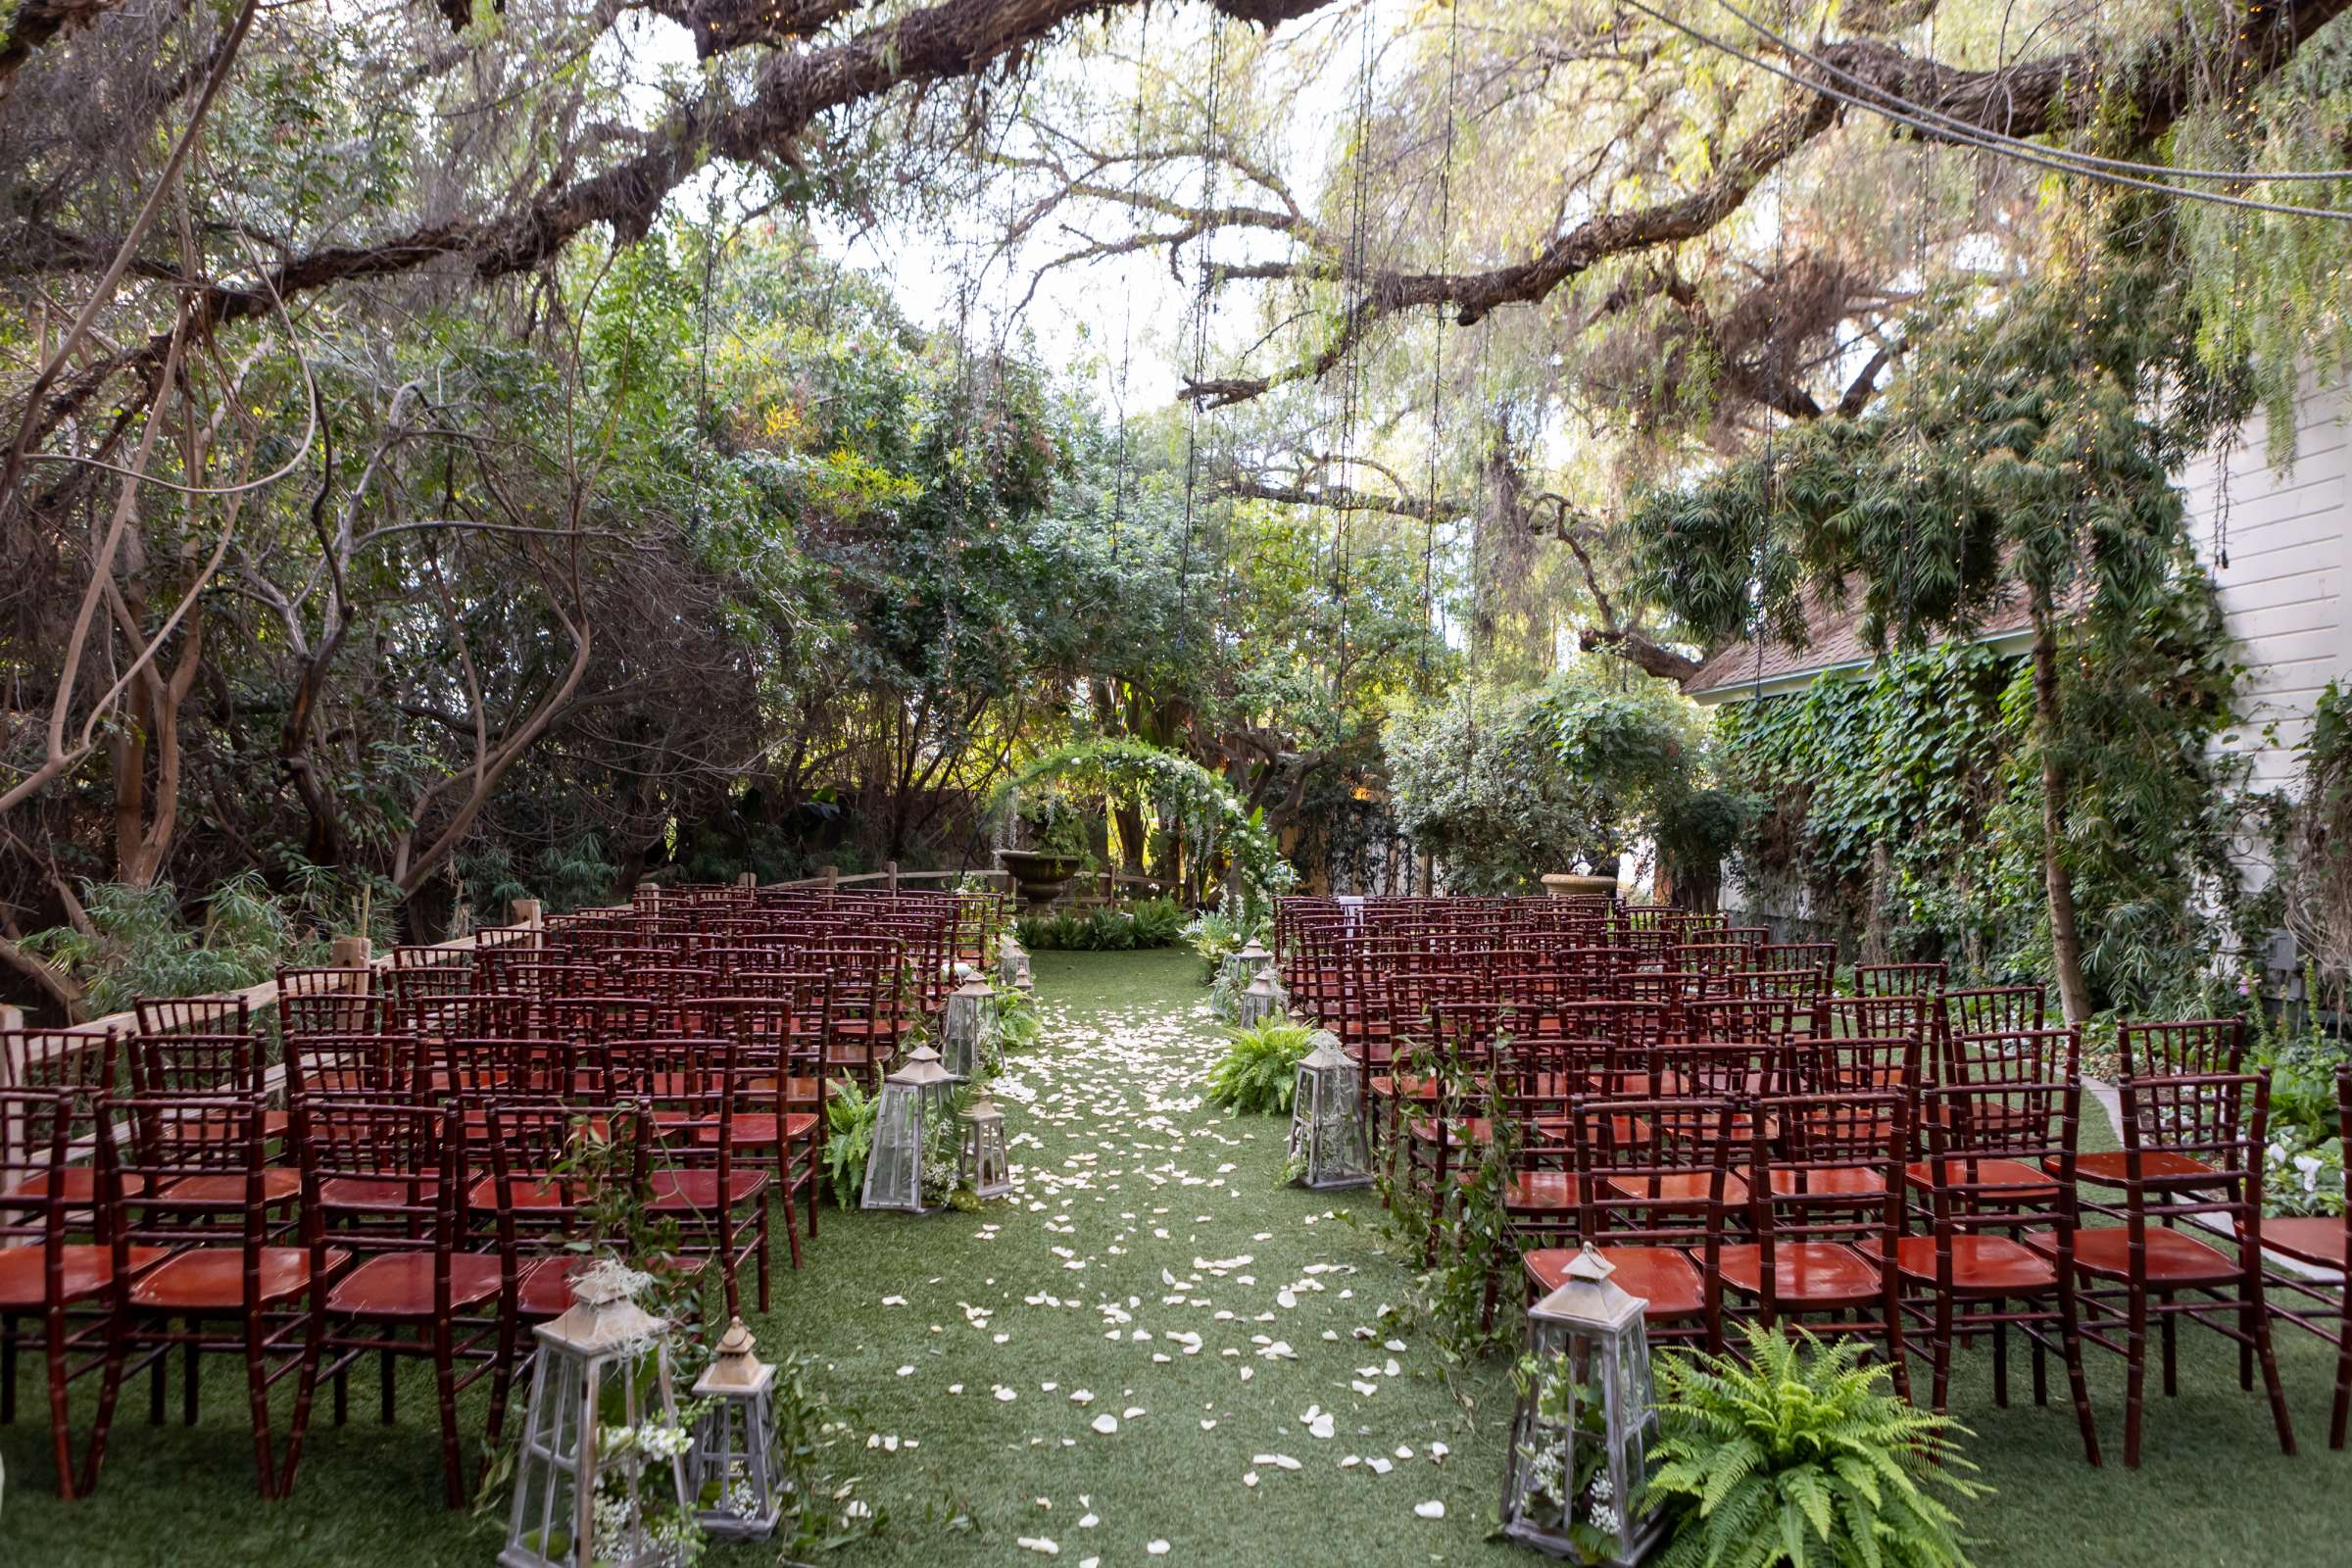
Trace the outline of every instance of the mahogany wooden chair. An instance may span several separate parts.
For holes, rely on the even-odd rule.
[[[1823,998],[1816,1034],[1881,1038],[1909,1035],[1925,1036],[1933,1032],[1934,998],[1911,993],[1892,993],[1884,995]]]
[[[1889,1091],[1827,1096],[1785,1096],[1760,1102],[1751,1109],[1745,1176],[1751,1241],[1726,1244],[1719,1253],[1723,1284],[1749,1301],[1764,1326],[1799,1318],[1819,1334],[1857,1337],[1878,1342],[1900,1393],[1909,1397],[1901,1301],[1893,1257],[1903,1228],[1902,1172],[1907,1156],[1906,1096]]]
[[[1584,1086],[1570,1067],[1571,1044],[1556,1036],[1524,1036],[1499,1038],[1492,1051],[1490,1114],[1494,1124],[1505,1129],[1501,1147],[1505,1162],[1501,1198],[1506,1240],[1504,1250],[1488,1260],[1484,1316],[1491,1322],[1503,1270],[1516,1267],[1519,1256],[1532,1246],[1565,1245],[1574,1234],[1579,1205],[1573,1164],[1571,1108]],[[1476,1169],[1459,1171],[1456,1180],[1476,1179]]]
[[[66,1181],[74,1172],[93,1173],[90,1166],[70,1163],[94,1133],[95,1098],[69,1087],[0,1088],[0,1424],[16,1420],[18,1360],[27,1319],[34,1325],[29,1346],[44,1356],[52,1455],[59,1494],[70,1500],[95,1490],[100,1449],[94,1439],[76,1461],[69,1400],[70,1383],[105,1366],[106,1311],[115,1292],[117,1255],[105,1229],[110,1210],[95,1201],[90,1185]],[[122,1264],[135,1273],[162,1254],[142,1247],[127,1253]]]
[[[2162,1333],[2164,1393],[2177,1394],[2176,1325],[2184,1318],[2230,1339],[2241,1347],[2241,1384],[2251,1387],[2253,1362],[2259,1361],[2282,1452],[2296,1451],[2273,1348],[2265,1294],[2261,1181],[2270,1080],[2265,1074],[2198,1073],[2120,1078],[2117,1087],[2122,1105],[2121,1198],[2107,1204],[2083,1205],[2119,1222],[2075,1232],[2075,1263],[2090,1306],[2082,1337],[2126,1357],[2125,1464],[2135,1469],[2140,1456],[2148,1330],[2152,1319]],[[2028,1243],[2054,1254],[2055,1238],[2035,1231]],[[2185,1219],[2208,1229],[2210,1242],[2178,1227]]]
[[[733,1041],[737,1064],[734,1142],[744,1167],[770,1172],[770,1191],[783,1209],[792,1263],[798,1269],[804,1260],[794,1200],[805,1198],[808,1235],[815,1237],[820,1184],[817,1180],[827,1092],[822,1075],[821,1049],[812,1039],[804,1046],[794,1036],[792,1004],[785,999],[708,999],[698,1004],[707,1032]]]
[[[76,1143],[87,1144],[90,1101],[117,1091],[120,1038],[111,1030],[74,1029],[41,1030],[0,1030],[0,1088],[67,1092],[78,1098],[83,1125],[75,1134]],[[97,1199],[97,1178],[94,1158],[56,1168],[17,1172],[0,1178],[0,1200],[13,1195],[20,1187],[28,1194],[46,1196],[54,1192],[78,1208],[88,1208]],[[7,1381],[0,1377],[0,1398],[7,1396]],[[5,1144],[0,1144],[0,1158],[11,1152]]]
[[[431,1362],[441,1432],[446,1503],[457,1509],[470,1500],[458,1427],[457,1393],[486,1374],[497,1379],[493,1400],[503,1403],[514,1360],[516,1269],[511,1246],[485,1252],[466,1249],[465,1125],[457,1105],[297,1098],[294,1130],[304,1184],[304,1232],[314,1277],[329,1279],[322,1296],[314,1296],[324,1371],[333,1381],[335,1425],[346,1420],[348,1369],[370,1352],[378,1358],[382,1421],[394,1421],[394,1362],[405,1355]],[[350,1209],[357,1190],[368,1192],[364,1226],[331,1225],[334,1209]],[[348,1256],[348,1266],[329,1268],[330,1253]],[[474,1363],[461,1377],[460,1361]]]
[[[1722,1348],[1720,1256],[1728,1215],[1745,1202],[1745,1182],[1730,1169],[1737,1139],[1730,1102],[1704,1099],[1587,1100],[1575,1105],[1568,1142],[1574,1152],[1573,1179],[1579,1203],[1578,1237],[1597,1247],[1617,1271],[1615,1282],[1646,1302],[1644,1316],[1653,1340],[1695,1342],[1713,1352]],[[1576,1252],[1575,1247],[1532,1250],[1524,1262],[1531,1298],[1557,1288]]]
[[[720,1270],[726,1312],[739,1312],[738,1270],[749,1261],[756,1270],[759,1310],[768,1310],[770,1294],[768,1173],[737,1161],[734,1137],[736,1108],[747,1072],[738,1066],[735,1044],[728,1040],[655,1039],[631,1042],[613,1054],[615,1099],[643,1109],[650,1125],[652,1165],[647,1178],[648,1215],[678,1225],[684,1253],[710,1257]]]
[[[1894,1259],[1914,1321],[1925,1323],[1934,1410],[1944,1412],[1955,1347],[1965,1338],[1989,1334],[1995,1404],[2008,1402],[2008,1330],[2015,1325],[2032,1345],[2034,1402],[2047,1402],[2045,1356],[2053,1337],[2065,1365],[2086,1460],[2096,1466],[2101,1457],[2084,1377],[2075,1263],[2078,1217],[2074,1173],[2080,1118],[2081,1080],[2071,1076],[2037,1082],[2018,1079],[1925,1087],[1917,1094],[1923,1156],[1905,1168],[1912,1208],[1926,1230],[1897,1240]],[[2018,1234],[2030,1227],[2040,1239],[2030,1247]]]
[[[132,1009],[139,1036],[193,1034],[220,1036],[252,1034],[251,1004],[242,994],[161,999],[135,998]]]
[[[286,1496],[297,1470],[318,1367],[318,1310],[325,1280],[314,1265],[338,1270],[346,1254],[330,1249],[319,1260],[308,1247],[275,1243],[263,1107],[256,1098],[218,1096],[103,1098],[97,1102],[96,1151],[114,1258],[106,1367],[94,1425],[93,1452],[102,1454],[122,1378],[144,1365],[160,1367],[174,1346],[184,1352],[183,1421],[194,1425],[199,1390],[197,1359],[206,1352],[238,1354],[245,1366],[258,1485],[265,1499]],[[298,1377],[295,1405],[282,1455],[273,1442],[270,1390],[290,1373]]]
[[[2119,1081],[2136,1078],[2156,1080],[2234,1077],[2244,1069],[2244,1020],[2231,1018],[2158,1022],[2128,1022],[2118,1025]],[[2144,1119],[2133,1129],[2142,1175],[2174,1184],[2154,1190],[2175,1195],[2188,1191],[2177,1181],[2208,1174],[2218,1188],[2229,1185],[2226,1172],[2207,1168],[2203,1152],[2183,1145],[2183,1137],[2211,1140],[2227,1148],[2229,1129],[2196,1116],[2175,1125],[2181,1107],[2169,1093],[2153,1092],[2141,1095],[2135,1102]],[[2079,1180],[2107,1190],[2127,1186],[2127,1151],[2086,1153],[2078,1159]],[[2236,1112],[2246,1103],[2242,1096],[2216,1091],[2216,1105]]]
[[[2266,1272],[2272,1313],[2333,1344],[2338,1351],[2328,1443],[2331,1448],[2344,1448],[2347,1439],[2347,1416],[2352,1413],[2352,1205],[2341,1216],[2276,1216],[2265,1219],[2263,1240],[2266,1250],[2312,1269],[2330,1270],[2336,1276],[2331,1290],[2303,1273],[2273,1267]],[[2335,1078],[2342,1148],[2352,1149],[2352,1063],[2339,1067]],[[2281,1293],[2312,1304],[2292,1307],[2277,1300]]]

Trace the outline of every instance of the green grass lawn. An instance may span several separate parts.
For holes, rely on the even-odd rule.
[[[1023,1191],[982,1216],[826,1215],[806,1271],[779,1269],[777,1309],[753,1321],[764,1347],[808,1348],[858,1423],[835,1467],[887,1521],[878,1535],[838,1554],[843,1565],[1026,1563],[1023,1537],[1054,1541],[1062,1562],[1290,1565],[1527,1562],[1539,1559],[1485,1542],[1494,1519],[1510,1385],[1498,1364],[1449,1394],[1423,1344],[1394,1351],[1356,1337],[1402,1286],[1401,1270],[1332,1200],[1280,1186],[1280,1124],[1224,1117],[1201,1105],[1200,1074],[1216,1048],[1189,955],[1039,955],[1036,969],[1050,1029],[1000,1082]],[[1984,1353],[1966,1358],[1954,1409],[1978,1434],[1965,1446],[1996,1493],[1968,1515],[1984,1568],[2340,1562],[2352,1507],[2352,1457],[2323,1448],[2333,1353],[2301,1334],[2281,1338],[2281,1357],[2304,1455],[2278,1455],[2261,1397],[2238,1392],[2232,1347],[2195,1332],[2183,1337],[2180,1397],[2151,1397],[2145,1468],[2121,1470],[2121,1366],[2094,1351],[2091,1368],[2109,1468],[2084,1468],[2062,1391],[2052,1407],[1992,1408]],[[395,1429],[372,1424],[372,1388],[355,1387],[353,1426],[315,1425],[294,1498],[276,1505],[255,1499],[239,1370],[223,1363],[209,1376],[200,1427],[146,1427],[143,1390],[117,1430],[98,1498],[71,1508],[54,1499],[39,1418],[0,1431],[11,1482],[0,1514],[0,1565],[488,1564],[499,1545],[496,1527],[441,1510],[429,1394],[411,1380]],[[773,1562],[773,1548],[712,1549],[711,1564]],[[1334,1414],[1334,1436],[1319,1440],[1302,1420],[1311,1408]],[[20,1390],[27,1411],[41,1408],[29,1360]],[[1255,1338],[1288,1343],[1298,1358],[1267,1358]],[[1444,1501],[1444,1520],[1417,1519],[1415,1504]]]

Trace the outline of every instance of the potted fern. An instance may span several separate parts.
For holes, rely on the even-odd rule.
[[[1954,1503],[1985,1495],[1988,1490],[1959,1473],[1973,1468],[1950,1442],[1956,1425],[1892,1394],[1885,1365],[1860,1366],[1855,1342],[1825,1346],[1808,1333],[1793,1339],[1776,1329],[1747,1325],[1747,1365],[1733,1357],[1664,1355],[1655,1364],[1663,1435],[1647,1501],[1667,1514],[1671,1536],[1654,1568],[1969,1568]]]

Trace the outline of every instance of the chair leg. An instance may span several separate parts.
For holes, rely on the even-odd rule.
[[[308,1317],[297,1375],[297,1388],[283,1462],[280,1470],[278,1495],[282,1498],[290,1494],[301,1456],[314,1403],[318,1379],[325,1344],[323,1296],[315,1296]]]
[[[431,1328],[436,1396],[440,1420],[447,1505],[454,1510],[465,1508],[467,1498],[458,1421],[452,1326],[446,1319],[438,1319]]]
[[[2082,1439],[2086,1462],[2093,1467],[2100,1467],[2101,1459],[2093,1414],[2088,1397],[2080,1326],[2080,1303],[2072,1277],[2062,1276],[2060,1282],[2060,1328],[2062,1351],[2066,1362],[2071,1394]]]
[[[62,1302],[51,1305],[46,1315],[46,1355],[51,1436],[60,1496],[71,1502],[76,1495],[67,1381],[66,1318]],[[13,1352],[14,1318],[9,1324]]]
[[[201,1323],[191,1318],[185,1326],[191,1337],[182,1351],[182,1421],[184,1426],[194,1427],[198,1419],[200,1385],[199,1361],[200,1348],[195,1337],[201,1333]]]
[[[783,1191],[781,1204],[787,1236],[791,1267],[797,1271],[804,1266],[800,1232],[791,1183],[793,1164],[788,1148],[782,1162]],[[768,1222],[763,1208],[761,1223],[764,1233]],[[766,1238],[763,1233],[762,1258],[764,1267],[764,1245]],[[813,1188],[813,1171],[810,1182]]]
[[[2126,1426],[2125,1437],[2125,1464],[2128,1469],[2138,1469],[2143,1409],[2147,1345],[2147,1301],[2144,1292],[2135,1284],[2131,1287],[2128,1304]]]
[[[2344,1315],[2339,1327],[2339,1350],[2336,1384],[2330,1421],[2329,1446],[2336,1450],[2346,1446],[2348,1417],[2352,1417],[2352,1282],[2348,1282],[2344,1294]]]
[[[2162,1346],[2163,1394],[2168,1397],[2178,1396],[2177,1325],[2177,1314],[2169,1310],[2161,1311],[2159,1324]],[[2169,1308],[2173,1303],[2173,1298],[2168,1295],[2161,1299],[2161,1305]]]
[[[501,1301],[499,1339],[493,1369],[487,1428],[488,1443],[494,1449],[500,1445],[507,1406],[511,1396],[515,1374],[518,1327],[517,1316],[511,1301]]]
[[[276,1475],[269,1399],[265,1344],[266,1326],[257,1313],[249,1316],[244,1326],[244,1357],[248,1382],[250,1416],[260,1491],[265,1500],[272,1500],[281,1495]]]
[[[13,1424],[16,1418],[16,1382],[18,1366],[19,1332],[17,1316],[12,1313],[0,1313],[0,1425]]]
[[[1954,1334],[1954,1303],[1950,1293],[1937,1289],[1931,1350],[1931,1409],[1940,1415],[1946,1411]]]
[[[756,1223],[758,1248],[756,1258],[757,1282],[759,1310],[764,1313],[770,1309],[770,1246],[772,1240],[768,1205],[763,1198],[760,1204]],[[798,1250],[796,1245],[793,1249],[796,1266]],[[787,1226],[789,1232],[793,1228],[788,1217]]]
[[[2274,1351],[2269,1311],[2263,1298],[2258,1266],[2256,1272],[2246,1289],[2254,1310],[2255,1347],[2282,1453],[2290,1457],[2296,1453],[2296,1445]]]
[[[94,1493],[107,1439],[109,1435],[127,1357],[127,1325],[120,1307],[110,1312],[107,1331],[107,1346],[96,1411],[93,1417],[91,1437],[77,1490],[78,1494],[85,1497]]]

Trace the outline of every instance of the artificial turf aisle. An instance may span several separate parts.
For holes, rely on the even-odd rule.
[[[1201,1104],[1200,1074],[1217,1048],[1187,955],[1039,956],[1048,1032],[1001,1079],[1022,1192],[982,1215],[826,1215],[805,1271],[778,1268],[776,1311],[753,1318],[764,1347],[801,1346],[819,1356],[822,1383],[857,1413],[835,1467],[887,1521],[878,1535],[828,1559],[846,1567],[1034,1563],[1306,1565],[1536,1562],[1484,1539],[1493,1521],[1510,1382],[1499,1364],[1472,1375],[1456,1402],[1423,1341],[1391,1349],[1376,1310],[1401,1292],[1401,1269],[1340,1213],[1371,1205],[1283,1188],[1280,1122],[1221,1116]],[[2259,1396],[2239,1394],[2229,1348],[2193,1331],[2182,1336],[2180,1397],[2150,1397],[2146,1468],[2119,1468],[2121,1369],[2095,1351],[2090,1366],[2110,1467],[2083,1467],[2065,1403],[2034,1409],[2020,1352],[2012,1408],[1992,1408],[1982,1348],[1965,1359],[1954,1405],[1979,1434],[1966,1447],[1998,1494],[1968,1510],[1982,1568],[2340,1563],[2352,1509],[2352,1461],[2323,1448],[2331,1358],[2299,1334],[2279,1342],[2304,1456],[2279,1457]],[[0,1434],[12,1480],[0,1518],[0,1565],[489,1564],[496,1528],[440,1510],[429,1389],[409,1378],[396,1429],[372,1424],[370,1379],[358,1379],[350,1427],[315,1426],[294,1499],[269,1506],[254,1499],[238,1367],[213,1368],[199,1431],[145,1427],[143,1393],[131,1390],[97,1499],[70,1510],[51,1496],[31,1358],[20,1386],[28,1420]],[[773,1563],[773,1548],[713,1548],[708,1563]]]

